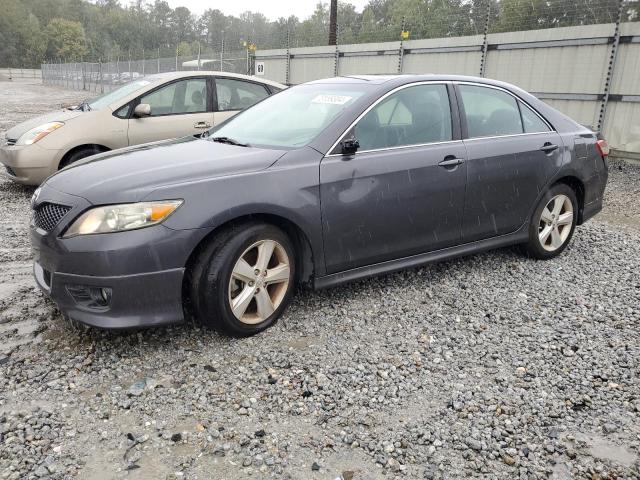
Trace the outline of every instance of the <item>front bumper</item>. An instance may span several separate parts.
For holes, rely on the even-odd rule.
[[[124,232],[78,236],[69,238],[62,238],[62,234],[74,219],[92,205],[83,198],[56,191],[44,184],[36,201],[36,206],[44,202],[49,202],[72,206],[70,210],[49,233],[32,224],[30,230],[34,267],[34,275],[38,285],[58,306],[60,310],[74,320],[96,327],[113,329],[147,327],[183,321],[182,283],[186,265],[191,252],[208,233],[208,229],[174,230],[162,225]],[[109,291],[108,304],[98,304],[94,301],[88,301],[86,292],[100,292],[103,288]]]
[[[36,144],[23,146],[7,145],[0,147],[0,161],[5,167],[7,176],[12,180],[18,183],[29,185],[39,185],[49,176],[55,172],[62,155],[62,151],[45,149]]]
[[[181,292],[184,269],[180,268],[141,274],[102,277],[51,272],[45,269],[36,261],[34,265],[34,275],[41,290],[51,298],[62,312],[74,320],[94,327],[112,329],[123,329],[154,326],[178,322],[183,320],[182,298]],[[88,305],[86,298],[79,293],[80,289],[88,290],[91,288],[98,290],[106,288],[110,293],[110,301],[107,306],[95,305]]]

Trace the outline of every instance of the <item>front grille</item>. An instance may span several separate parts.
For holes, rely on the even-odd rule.
[[[45,202],[34,209],[34,222],[37,227],[48,232],[54,229],[60,221],[71,209],[69,206],[46,202]]]

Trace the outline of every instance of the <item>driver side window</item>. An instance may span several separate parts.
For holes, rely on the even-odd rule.
[[[452,127],[450,107],[446,84],[427,84],[404,88],[384,99],[359,120],[355,128],[355,137],[359,143],[359,150],[363,151],[403,146],[418,145],[452,140]]]
[[[177,81],[160,88],[140,98],[140,103],[145,103],[151,106],[151,116],[158,116],[179,114],[186,113],[198,113],[207,111],[206,100],[206,80],[202,78],[196,78],[187,80]]]

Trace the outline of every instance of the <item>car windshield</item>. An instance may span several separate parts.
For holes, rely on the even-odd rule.
[[[328,84],[307,84],[288,89],[266,99],[231,119],[212,131],[210,138],[214,139],[225,138],[247,145],[277,148],[297,148],[306,145],[343,111],[367,91],[366,85]]]
[[[95,98],[88,102],[89,107],[93,110],[100,110],[112,103],[117,101],[146,86],[152,83],[148,80],[137,80],[126,84],[119,88],[110,92]]]

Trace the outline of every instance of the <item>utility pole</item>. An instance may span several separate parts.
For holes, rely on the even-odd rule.
[[[329,37],[329,45],[337,45],[337,18],[338,0],[331,0],[330,9],[330,14]]]

